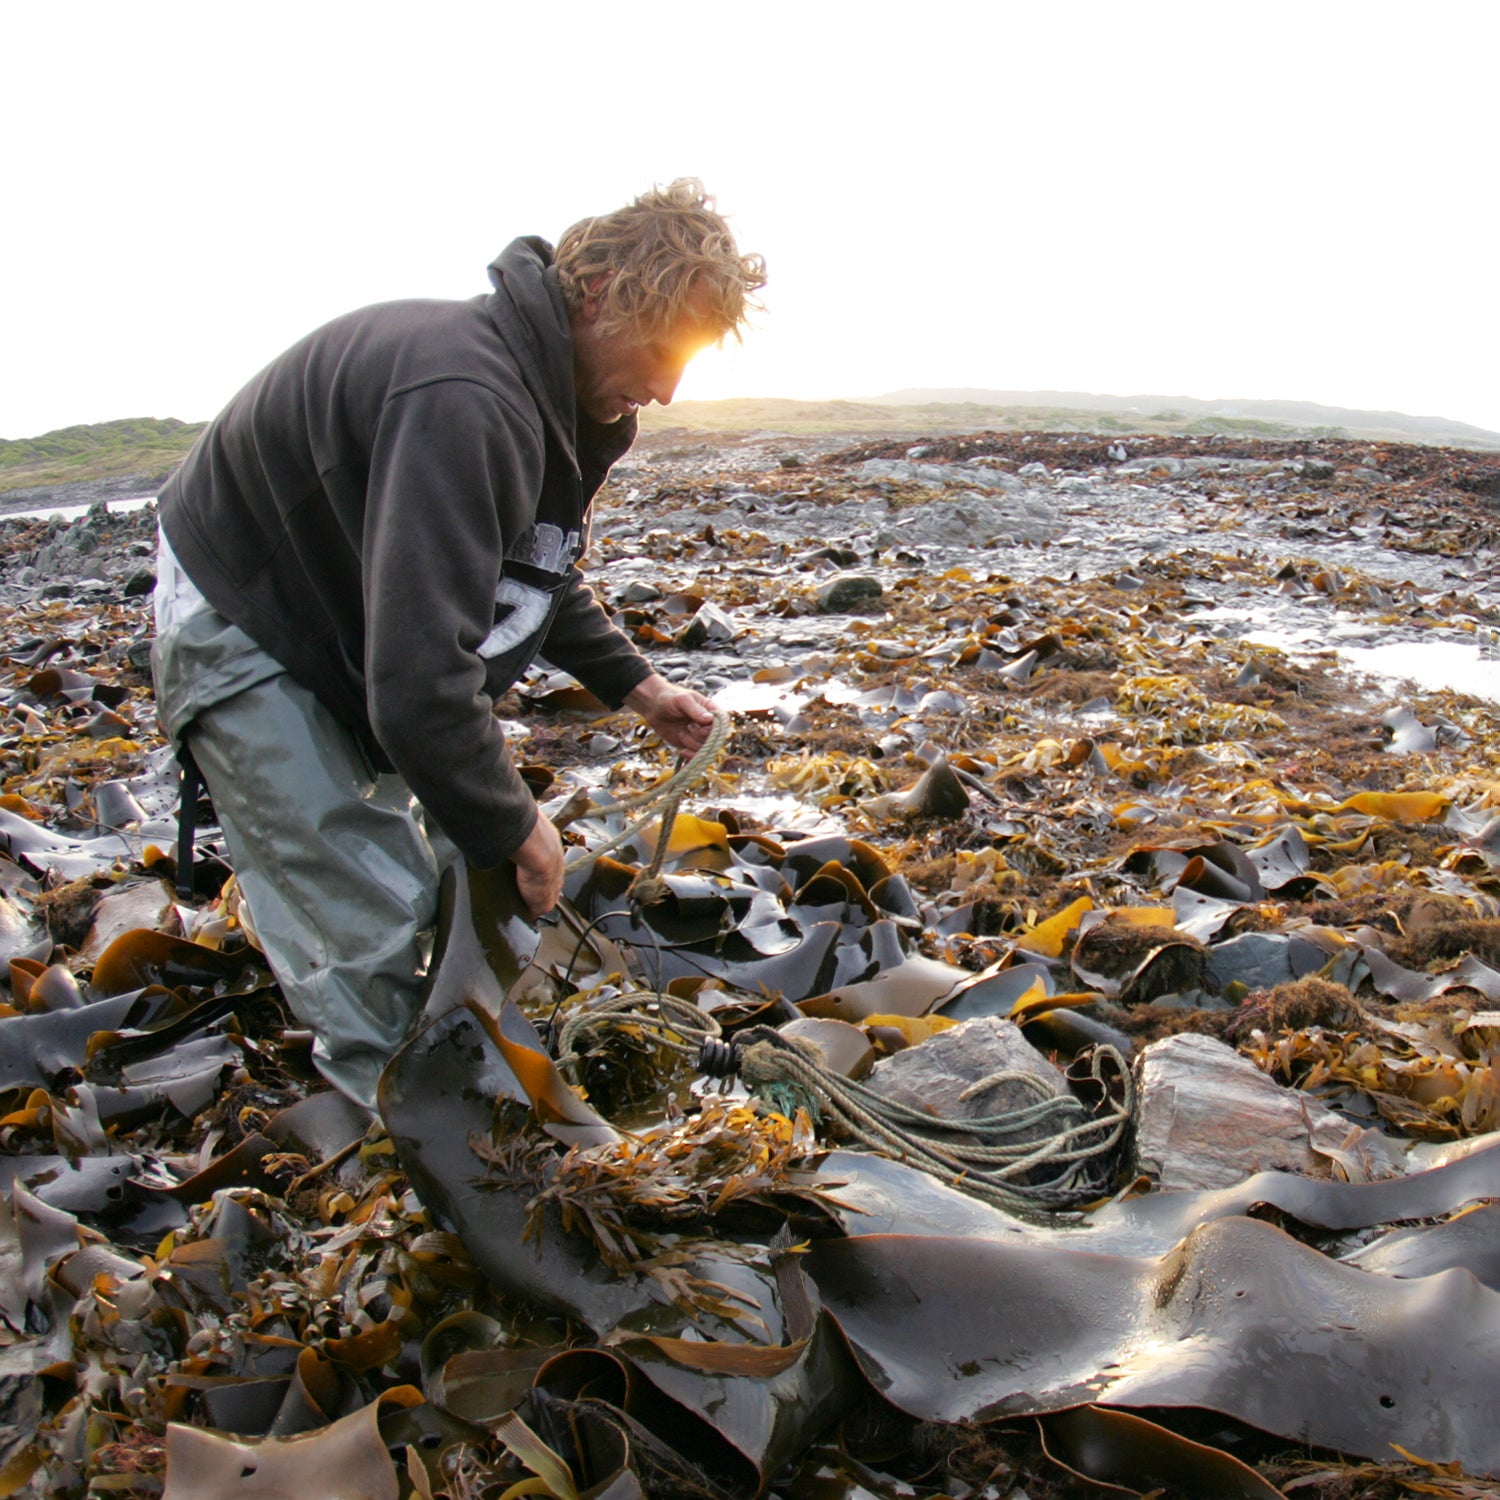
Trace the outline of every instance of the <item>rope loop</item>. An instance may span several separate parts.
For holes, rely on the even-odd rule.
[[[697,1006],[670,994],[632,990],[581,1005],[572,1010],[557,1036],[555,1064],[576,1083],[578,1066],[608,1033],[628,1027],[644,1033],[655,1046],[694,1062],[710,1044],[729,1049],[720,1039],[722,1032],[717,1020]]]
[[[589,806],[586,798],[579,806],[571,798],[559,816],[564,824],[580,816],[607,816],[645,806],[646,811],[619,834],[596,846],[575,852],[565,860],[565,870],[571,870],[590,863],[626,843],[652,820],[658,806],[662,809],[662,829],[652,861],[636,879],[654,879],[659,873],[670,839],[671,827],[679,804],[689,787],[699,780],[721,753],[729,735],[731,723],[728,711],[716,705],[711,705],[714,715],[714,722],[704,743],[694,755],[667,777],[639,793],[600,806]]]
[[[1103,1192],[1110,1160],[1123,1140],[1133,1112],[1133,1083],[1128,1065],[1115,1048],[1100,1045],[1089,1055],[1087,1077],[1100,1095],[1094,1110],[1072,1093],[1053,1094],[1040,1076],[1011,1070],[991,1075],[966,1088],[963,1097],[975,1097],[1003,1082],[1017,1084],[1036,1096],[1031,1103],[967,1119],[941,1119],[885,1096],[825,1066],[816,1047],[764,1025],[748,1027],[726,1040],[714,1016],[675,996],[632,991],[578,1008],[561,1028],[557,1065],[576,1076],[578,1066],[608,1030],[627,1028],[714,1078],[738,1077],[767,1106],[791,1120],[799,1111],[862,1147],[893,1157],[1003,1210],[1071,1208]]]

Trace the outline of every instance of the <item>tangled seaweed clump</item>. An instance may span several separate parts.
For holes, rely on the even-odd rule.
[[[715,692],[735,713],[728,748],[667,834],[651,823],[570,876],[563,923],[532,931],[502,879],[451,880],[420,1030],[386,1072],[378,1118],[325,1091],[262,959],[205,807],[193,896],[176,893],[177,792],[146,682],[152,515],[0,522],[6,680],[0,707],[0,926],[7,972],[0,1046],[0,1493],[233,1496],[249,1472],[272,1490],[381,1496],[1087,1494],[1491,1494],[1500,1466],[1486,1395],[1497,1374],[1500,1048],[1500,731],[1492,698],[1359,674],[1372,653],[1410,643],[1482,686],[1500,621],[1489,509],[1500,458],[1395,445],[1124,439],[999,434],[807,451],[796,466],[765,436],[729,441],[715,466],[646,444],[601,496],[595,531],[601,587],[661,670]],[[635,792],[664,774],[665,754],[540,669],[501,709],[524,726],[538,794],[581,852],[625,830],[588,797]],[[649,902],[637,877],[662,850]]]

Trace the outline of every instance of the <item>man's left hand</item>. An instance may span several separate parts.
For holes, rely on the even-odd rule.
[[[688,754],[695,753],[706,741],[714,721],[714,711],[707,699],[694,690],[678,688],[659,675],[652,675],[633,688],[625,699],[625,704],[639,714],[666,743]]]

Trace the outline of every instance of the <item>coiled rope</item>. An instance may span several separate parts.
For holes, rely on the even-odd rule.
[[[1057,1095],[1042,1077],[1022,1070],[999,1071],[971,1084],[959,1097],[966,1101],[1003,1084],[1016,1084],[1033,1096],[1033,1102],[993,1114],[952,1121],[904,1105],[828,1068],[808,1049],[768,1027],[754,1027],[735,1036],[739,1075],[755,1092],[805,1103],[814,1118],[828,1120],[859,1143],[901,1160],[997,1207],[1070,1207],[1099,1193],[1104,1160],[1120,1145],[1133,1113],[1133,1088],[1129,1069],[1119,1051],[1106,1045],[1096,1047],[1090,1057],[1090,1075],[1104,1101],[1095,1115],[1072,1093]],[[1118,1099],[1108,1085],[1108,1071],[1122,1082]],[[1045,1181],[1027,1180],[1034,1174],[1045,1174]]]

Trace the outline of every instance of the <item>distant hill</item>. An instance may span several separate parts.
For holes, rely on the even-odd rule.
[[[185,423],[176,419],[135,418],[59,429],[30,439],[0,440],[0,493],[35,490],[41,492],[80,482],[117,481],[144,491],[157,487],[180,462],[206,423]]]
[[[1305,435],[1375,437],[1472,448],[1500,448],[1500,433],[1442,417],[1335,407],[1302,401],[1251,399],[1204,399],[1181,396],[1141,395],[1117,396],[1078,392],[1023,392],[944,388],[903,390],[872,398],[868,404],[880,407],[972,406],[1032,412],[1094,413],[1122,419],[1127,427],[1137,429],[1142,422],[1155,424],[1202,420],[1229,423],[1264,422]]]
[[[1485,450],[1500,450],[1500,434],[1443,418],[1329,407],[1305,402],[1146,396],[1121,397],[1073,392],[1002,392],[974,389],[912,389],[874,398],[822,401],[764,398],[679,403],[642,412],[642,431],[658,435],[673,431],[920,436],[983,431],[1037,431],[1285,438],[1349,437],[1364,440],[1403,441]],[[150,492],[160,487],[206,425],[170,419],[136,418],[58,429],[35,438],[0,441],[0,494],[7,505]]]
[[[653,434],[676,429],[730,432],[765,430],[789,434],[848,433],[918,436],[981,431],[1040,431],[1199,436],[1222,435],[1279,439],[1341,437],[1377,441],[1401,441],[1486,450],[1500,449],[1500,434],[1443,418],[1357,410],[1286,401],[1208,401],[1185,397],[1116,397],[1073,392],[1003,392],[972,389],[902,390],[880,397],[820,402],[770,398],[675,403],[666,410],[651,408],[642,414],[642,429]]]

